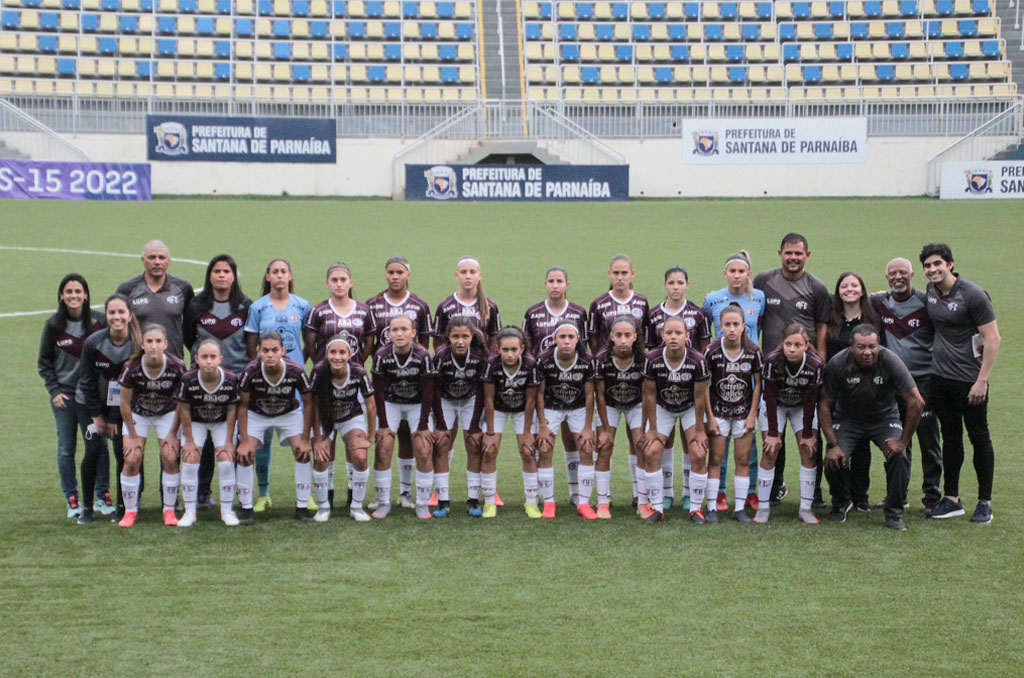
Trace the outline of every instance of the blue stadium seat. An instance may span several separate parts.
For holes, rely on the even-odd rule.
[[[377,65],[378,66],[369,66],[367,69],[367,77],[368,81],[376,83],[381,83],[386,81],[386,67]],[[457,69],[453,67],[445,67],[441,69],[442,71],[442,81],[447,82],[455,82],[457,80],[447,80],[444,75],[445,70],[449,70],[454,71],[457,75]]]
[[[820,82],[822,78],[822,74],[821,67],[816,65],[811,65],[803,67],[803,79],[807,82]]]
[[[689,45],[673,45],[671,48],[671,59],[678,61],[688,61],[690,57]]]
[[[664,3],[658,2],[650,2],[647,7],[648,15],[651,19],[666,19],[666,8]]]
[[[946,16],[954,14],[954,7],[953,0],[937,0],[935,5],[936,13],[941,16]]]
[[[425,39],[436,39],[438,36],[438,24],[434,22],[424,22],[420,24],[420,36]]]
[[[379,18],[383,17],[384,13],[383,3],[378,0],[371,0],[365,3],[365,12],[367,17],[374,18]]]
[[[232,4],[231,0],[216,0],[216,12],[219,14],[230,14],[232,10]]]
[[[890,49],[892,58],[897,59],[905,59],[909,58],[909,44],[904,42],[895,42],[897,43],[892,43]]]
[[[176,53],[176,40],[172,39],[157,39],[157,54],[161,56],[174,56]]]
[[[744,58],[744,46],[740,44],[731,44],[726,47],[726,58],[730,61],[742,61]]]
[[[792,44],[783,45],[783,61],[798,61],[800,57],[799,54],[799,49],[798,45]]]
[[[978,32],[977,20],[969,19],[971,20],[959,20],[958,25],[959,31],[961,36],[968,37],[976,36]]]
[[[576,6],[576,14],[579,19],[592,19],[594,15],[594,8],[592,3],[588,2],[578,2]]]
[[[145,13],[153,11],[153,4],[154,0],[140,0],[139,11]],[[228,9],[226,13],[230,13],[230,5]],[[79,0],[75,0],[76,4]]]
[[[561,23],[559,26],[559,35],[561,40],[572,41],[577,39],[577,32],[576,25],[571,23]]]
[[[700,14],[699,3],[695,2],[688,2],[684,4],[684,15],[686,19],[698,19]]]
[[[273,37],[290,37],[290,22],[286,20],[282,20],[278,19],[273,21]]]
[[[179,11],[183,13],[195,13],[197,9],[197,5],[196,0],[179,0]]]
[[[401,22],[396,21],[384,22],[384,34],[386,39],[400,39],[402,30],[401,27],[402,26]]]
[[[152,72],[152,62],[144,60],[136,62],[136,71],[138,77],[147,78],[151,76]]]
[[[102,0],[101,7],[104,11],[118,11],[120,8],[119,4],[119,0]],[[26,5],[28,4],[26,1]]]
[[[159,33],[171,34],[177,32],[176,18],[172,16],[162,16],[158,18],[157,29]],[[83,19],[83,27],[84,25],[84,17]]]
[[[1000,46],[998,40],[987,40],[982,42],[982,54],[986,57],[1000,57]]]
[[[386,60],[391,61],[400,61],[402,58],[402,45],[398,43],[394,43],[392,44],[386,44],[384,51]]]
[[[718,24],[706,24],[704,32],[706,40],[723,40],[723,27]]]
[[[671,40],[684,41],[687,39],[687,28],[685,24],[674,23],[669,25],[669,36]]]
[[[633,29],[633,39],[637,41],[646,41],[651,39],[651,27],[648,25],[638,24],[634,24]]]
[[[345,44],[335,43],[333,51],[333,61],[343,61],[347,60],[347,45]]]
[[[272,43],[273,53],[273,57],[276,59],[289,59],[291,56],[291,42],[279,41]]]
[[[99,16],[96,14],[82,14],[81,24],[82,30],[86,32],[93,32],[98,30],[99,24]],[[174,18],[170,17],[171,22],[174,23]]]
[[[438,17],[443,19],[454,18],[454,3],[450,2],[441,2],[437,4],[436,13]],[[550,3],[549,6],[547,18],[550,18]]]
[[[231,43],[226,40],[219,40],[215,42],[215,56],[219,58],[231,58]]]
[[[41,0],[23,0],[24,6],[31,8],[37,8],[41,6]]]
[[[570,44],[561,45],[561,60],[574,62],[579,60],[579,49],[578,45]]]
[[[215,66],[215,77],[219,80],[230,80],[231,76],[231,70],[230,63],[217,63]]]
[[[738,7],[736,2],[722,2],[719,7],[721,16],[727,19],[736,19],[738,15]]]
[[[456,23],[456,38],[460,40],[472,40],[474,35],[473,24],[469,22]]]
[[[793,17],[800,19],[805,19],[810,17],[811,10],[809,2],[796,2],[792,4]]]
[[[852,60],[854,52],[853,44],[847,43],[843,43],[836,46],[837,59],[847,61]]]
[[[737,83],[745,83],[747,79],[747,68],[740,66],[729,67],[728,74],[730,82]]]
[[[966,64],[952,64],[950,67],[950,75],[953,80],[965,80],[969,78],[968,67]]]
[[[273,4],[272,0],[259,0],[257,4],[258,12],[261,15],[269,15],[273,14]]]
[[[539,6],[539,11],[541,18],[548,19],[552,18],[552,3],[548,2],[541,2]]]
[[[354,38],[365,38],[366,34],[366,26],[365,22],[359,21],[351,21],[348,25],[348,36]]]
[[[780,40],[787,41],[796,40],[796,26],[793,24],[781,24],[779,28],[779,34]]]
[[[526,40],[542,40],[542,33],[541,24],[533,23],[527,23],[525,27]]]
[[[310,65],[303,65],[297,64],[292,66],[292,80],[298,82],[308,82],[310,79]]]
[[[757,24],[749,23],[747,24],[743,24],[741,31],[742,38],[746,41],[757,41],[760,37],[760,28]]]
[[[20,16],[18,12],[13,10],[3,10],[0,14],[0,26],[9,29],[18,29],[20,22]]]
[[[138,17],[134,15],[122,15],[119,22],[120,26],[120,31],[123,33],[133,33],[138,31]]]
[[[850,33],[852,38],[857,39],[867,39],[869,34],[868,24],[865,22],[853,22],[850,27]]]
[[[623,61],[628,62],[632,61],[633,51],[632,45],[616,45],[616,59],[619,61]]]
[[[917,3],[916,0],[901,0],[900,5],[900,13],[904,16],[912,16],[918,13]]]
[[[612,15],[614,20],[626,20],[629,14],[628,5],[624,2],[617,2],[612,4]]]
[[[587,66],[582,68],[581,69],[581,82],[588,84],[596,84],[599,80],[599,71],[597,67],[591,66]]]
[[[207,17],[201,17],[196,20],[196,32],[201,35],[213,35],[215,31],[215,23],[213,18]]]
[[[905,23],[901,21],[886,22],[886,33],[887,37],[893,39],[905,37]]]
[[[310,5],[308,0],[293,0],[292,5],[292,15],[305,17],[310,15]]]
[[[453,61],[457,60],[457,46],[453,44],[444,44],[439,46],[439,58],[443,61]]]
[[[76,72],[76,60],[73,58],[62,58],[57,60],[57,74],[63,76],[74,76]]]
[[[878,66],[876,70],[876,76],[879,81],[891,81],[895,79],[894,67],[890,64],[884,64]]]
[[[756,6],[756,13],[759,18],[763,19],[767,19],[771,17],[772,11],[772,2],[759,2]]]
[[[80,9],[80,0],[62,0],[62,7],[65,9]]]
[[[38,48],[40,52],[49,53],[56,52],[58,45],[58,40],[56,35],[41,35],[38,40]]]
[[[937,21],[926,21],[925,32],[928,38],[936,38],[941,37],[941,22]]]
[[[312,21],[310,24],[310,33],[313,38],[328,38],[328,23],[325,21],[319,20],[321,21]]]
[[[673,83],[673,73],[672,68],[663,66],[655,68],[655,80],[659,83]]]
[[[945,43],[945,56],[949,58],[963,58],[964,54],[963,43],[956,41],[950,41]]]
[[[833,25],[830,23],[819,23],[814,25],[814,34],[817,39],[831,39],[833,36]]]
[[[249,37],[253,35],[253,21],[250,19],[237,19],[235,22],[235,32],[237,36],[244,37]]]
[[[347,9],[345,0],[335,0],[333,3],[333,15],[336,17],[341,17],[346,16]]]
[[[402,8],[403,18],[418,18],[419,14],[419,3],[416,1],[405,0],[402,4]]]
[[[829,15],[833,18],[841,19],[844,17],[845,9],[845,1],[833,1],[829,3]]]
[[[98,49],[101,54],[106,55],[112,55],[117,53],[117,42],[116,38],[110,37],[101,37],[98,41]]]
[[[458,83],[458,68],[454,66],[445,66],[440,68],[440,74],[442,83]],[[383,67],[380,68],[383,72]]]
[[[972,11],[977,14],[989,14],[989,0],[973,0],[972,5]]]
[[[874,18],[882,16],[882,8],[880,0],[869,0],[864,3],[864,12],[866,16]]]

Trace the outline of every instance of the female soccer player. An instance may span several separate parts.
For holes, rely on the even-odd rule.
[[[385,263],[386,288],[367,301],[377,332],[374,352],[390,342],[389,333],[390,320],[397,315],[406,315],[412,319],[416,331],[417,341],[425,347],[429,348],[432,325],[430,310],[425,301],[409,290],[411,267],[409,261],[403,256],[392,256]],[[400,484],[399,506],[412,509],[411,490],[414,464],[411,433],[404,423],[396,432],[398,447],[399,480]],[[348,469],[350,479],[352,470]],[[371,510],[377,508],[371,504]]]
[[[594,357],[595,395],[595,408],[599,425],[595,474],[598,501],[597,516],[602,519],[610,519],[610,498],[611,460],[617,428],[621,420],[625,421],[629,443],[629,466],[633,483],[635,500],[643,504],[647,504],[644,471],[637,472],[637,443],[641,440],[643,432],[642,405],[644,353],[642,340],[638,335],[638,325],[632,316],[618,316],[612,323],[609,344]]]
[[[376,399],[378,426],[375,437],[374,483],[378,504],[371,517],[378,519],[385,519],[391,511],[391,461],[396,431],[404,421],[413,432],[413,449],[417,467],[415,507],[417,517],[423,519],[432,518],[427,504],[433,484],[433,471],[431,449],[434,441],[430,423],[434,387],[432,365],[428,351],[416,341],[416,334],[411,317],[399,315],[391,318],[389,330],[391,342],[378,350],[374,357],[372,370],[374,395]]]
[[[237,418],[240,442],[237,449],[236,486],[241,506],[239,523],[245,525],[253,524],[253,505],[252,492],[254,455],[266,435],[276,429],[280,443],[291,447],[295,460],[296,507],[294,515],[297,520],[308,523],[315,519],[308,513],[308,503],[314,476],[309,435],[312,423],[312,409],[311,386],[303,368],[287,356],[283,336],[274,330],[262,333],[258,340],[258,357],[245,368],[239,382],[240,402],[237,408]],[[326,482],[327,457],[319,454],[315,457],[317,477],[322,483]]]
[[[186,368],[183,361],[167,351],[168,345],[166,330],[158,324],[149,324],[142,331],[142,351],[126,364],[119,378],[121,388],[120,409],[123,422],[124,450],[124,468],[120,478],[125,502],[125,515],[118,524],[123,527],[132,527],[136,521],[138,506],[139,470],[142,465],[146,440],[149,430],[154,429],[159,442],[162,471],[163,519],[166,526],[178,525],[175,509],[180,481],[178,426],[174,396]]]
[[[736,469],[734,479],[735,519],[745,525],[753,522],[745,512],[746,497],[749,491],[749,453],[753,442],[761,391],[762,356],[758,346],[747,337],[744,326],[744,311],[737,305],[731,304],[720,312],[721,336],[708,347],[705,357],[710,375],[707,427],[711,435],[708,488],[709,508],[706,518],[709,522],[718,522],[718,509],[714,502],[718,494],[721,469],[729,439],[734,440]]]
[[[351,360],[351,348],[345,335],[338,335],[326,341],[326,359],[314,366],[312,374],[313,429],[314,433],[313,446],[316,456],[333,455],[331,437],[340,437],[345,447],[346,455],[353,467],[352,480],[353,495],[349,508],[350,517],[359,522],[368,522],[370,518],[363,506],[369,475],[367,460],[367,451],[375,434],[376,410],[370,379],[362,365]],[[332,505],[327,499],[328,486],[322,484],[323,479],[315,470],[313,481],[318,508],[315,520],[327,520]]]
[[[219,473],[221,519],[227,526],[236,526],[240,523],[232,508],[235,493],[234,442],[236,419],[236,406],[239,400],[238,377],[221,366],[223,358],[218,341],[208,338],[200,341],[193,354],[196,367],[183,374],[175,395],[182,442],[181,488],[185,511],[178,523],[179,528],[191,526],[196,520],[201,450],[208,443],[213,444]]]
[[[103,313],[91,310],[88,284],[82,275],[71,273],[63,277],[58,287],[58,304],[56,313],[46,321],[41,337],[38,358],[38,371],[49,394],[57,431],[57,464],[60,481],[67,505],[67,518],[77,518],[83,513],[79,500],[75,464],[78,430],[82,432],[87,456],[89,448],[97,448],[94,453],[100,463],[95,489],[97,502],[87,508],[109,514],[115,512],[109,494],[109,457],[105,452],[106,445],[101,435],[89,433],[90,418],[84,405],[76,403],[75,393],[80,373],[80,360],[83,344],[91,334],[104,328]]]
[[[308,356],[303,353],[302,334],[303,325],[311,309],[308,301],[292,293],[294,286],[291,265],[286,259],[276,258],[269,261],[262,283],[261,297],[251,305],[245,327],[249,359],[257,358],[258,338],[267,332],[274,331],[278,333],[283,343],[285,355],[302,369]],[[272,507],[269,491],[269,472],[271,460],[272,440],[269,435],[256,453],[255,468],[259,486],[259,496],[254,506],[254,512],[262,512]]]
[[[476,460],[470,459],[467,468],[468,490],[469,494],[468,513],[472,516],[495,517],[497,508],[493,498],[496,485],[496,459],[506,423],[511,419],[523,465],[523,480],[526,499],[524,507],[529,518],[555,518],[554,489],[554,475],[549,451],[546,457],[542,454],[538,463],[533,433],[537,386],[539,382],[534,358],[526,353],[526,339],[517,327],[505,327],[497,336],[498,352],[488,359],[484,380],[485,415],[484,420],[483,453],[478,465],[474,465]],[[485,505],[482,510],[477,499],[483,485]],[[543,515],[537,504],[538,494],[545,500]]]
[[[485,340],[481,332],[465,317],[457,316],[449,320],[445,344],[436,351],[433,361],[436,378],[434,415],[435,421],[435,441],[433,456],[434,482],[438,498],[438,508],[432,512],[433,517],[447,517],[450,511],[449,480],[450,455],[459,426],[463,428],[465,448],[467,452],[467,474],[472,471],[479,473],[481,449],[480,416],[484,406],[483,380],[488,354]]]
[[[97,472],[103,468],[102,461],[107,452],[105,440],[112,440],[116,466],[117,492],[117,510],[113,520],[120,521],[124,514],[124,499],[120,480],[124,464],[124,455],[120,408],[120,388],[117,378],[135,350],[141,350],[141,334],[127,297],[116,294],[106,299],[104,313],[107,328],[94,333],[83,343],[80,362],[80,374],[75,396],[76,404],[86,410],[97,432],[92,435],[101,439],[102,445],[93,447],[87,444],[81,466],[83,499],[83,508],[78,520],[79,525],[93,523],[93,493]],[[141,468],[138,493],[141,493]]]
[[[453,316],[464,316],[470,318],[471,322],[478,327],[487,339],[490,351],[496,350],[496,336],[501,327],[499,310],[497,304],[485,295],[482,284],[482,274],[479,261],[473,257],[467,256],[461,258],[457,263],[455,277],[458,283],[458,290],[440,303],[437,307],[435,313],[434,341],[435,349],[443,342],[446,335],[448,322]]]
[[[595,441],[593,432],[594,390],[594,376],[592,360],[580,338],[580,332],[573,321],[564,320],[555,327],[555,347],[542,354],[538,360],[537,370],[540,381],[537,396],[538,409],[537,414],[539,428],[537,446],[543,458],[551,459],[556,431],[566,421],[580,453],[580,458],[576,507],[578,515],[588,519],[597,519],[597,514],[589,503],[594,483],[594,457]],[[548,501],[545,497],[545,511],[548,511]]]
[[[611,324],[619,315],[629,315],[635,318],[640,326],[642,338],[646,337],[648,330],[649,305],[645,296],[634,291],[633,284],[635,273],[630,257],[625,254],[615,254],[611,260],[608,272],[610,290],[597,298],[591,303],[588,315],[589,324],[587,334],[591,352],[595,353],[607,345]]]
[[[662,457],[665,444],[678,423],[691,458],[692,470],[690,476],[690,520],[695,523],[704,523],[705,519],[701,509],[707,482],[707,456],[708,442],[702,421],[697,420],[706,411],[707,385],[709,374],[704,357],[694,349],[687,348],[688,330],[684,321],[679,315],[666,318],[661,335],[663,346],[650,352],[645,362],[643,399],[645,432],[643,444],[649,505],[640,507],[640,516],[650,523],[664,521],[664,507],[662,497]]]
[[[782,345],[765,357],[763,372],[763,398],[760,410],[763,452],[758,479],[758,493],[759,505],[754,521],[758,523],[766,523],[770,515],[769,499],[775,472],[775,463],[788,422],[792,424],[797,440],[801,459],[799,519],[805,523],[816,524],[820,521],[811,513],[816,481],[817,415],[816,410],[823,373],[823,362],[809,347],[809,335],[804,325],[794,322],[784,328]]]

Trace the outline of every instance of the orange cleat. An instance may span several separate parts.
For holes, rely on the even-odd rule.
[[[746,500],[746,505],[755,511],[759,509],[759,501],[756,493],[752,492],[747,495]]]
[[[653,509],[649,503],[639,505],[637,510],[637,514],[641,519],[645,520],[651,516],[652,514],[656,513]]]
[[[121,527],[131,527],[134,525],[137,515],[137,511],[126,511],[124,515],[118,524]]]
[[[596,520],[598,516],[593,507],[589,503],[577,504],[577,514],[582,517],[588,520]]]
[[[611,519],[612,517],[609,505],[603,504],[597,507],[596,515],[598,519]]]
[[[503,507],[504,503],[500,497],[497,491],[495,491],[494,498],[494,504],[498,507]]]
[[[716,509],[719,511],[727,511],[729,507],[726,493],[724,491],[720,491],[717,495],[716,500]]]
[[[164,526],[175,526],[179,523],[175,513],[174,509],[164,509],[163,514]]]
[[[554,501],[549,501],[544,503],[542,518],[549,519],[554,519],[556,516],[556,505]]]

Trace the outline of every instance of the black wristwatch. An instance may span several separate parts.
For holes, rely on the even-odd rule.
[[[838,443],[839,442],[834,442],[827,444],[826,449],[826,450],[830,450],[834,448],[840,447]]]

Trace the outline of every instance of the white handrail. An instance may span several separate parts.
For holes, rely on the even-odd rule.
[[[4,99],[0,99],[0,134],[9,132],[19,134],[42,135],[41,143],[33,143],[32,139],[27,140],[30,148],[17,149],[29,151],[30,157],[41,160],[68,160],[88,162],[89,158],[82,149],[18,107]]]

